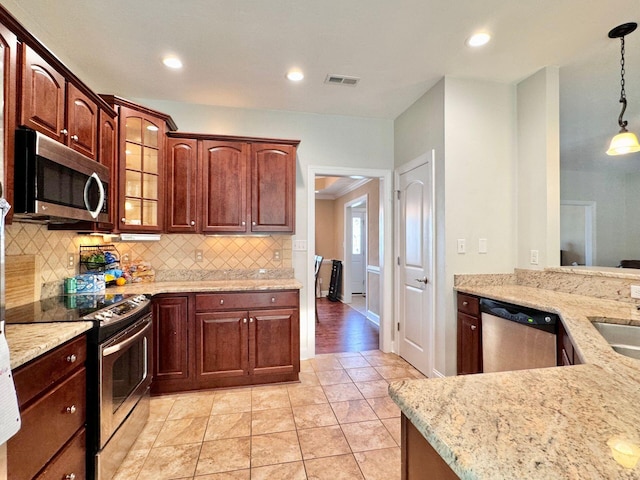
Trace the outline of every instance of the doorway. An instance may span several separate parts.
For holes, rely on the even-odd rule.
[[[561,203],[560,215],[561,237],[561,266],[576,265],[593,266],[595,257],[595,245],[596,241],[595,236],[596,202],[592,201],[577,201],[563,200]]]

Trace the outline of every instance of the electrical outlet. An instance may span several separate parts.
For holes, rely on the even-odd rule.
[[[538,250],[531,250],[530,253],[530,263],[534,265],[537,265],[539,262],[539,254]]]
[[[631,297],[636,299],[640,299],[640,286],[636,285],[631,285],[630,288]]]
[[[478,241],[478,253],[482,254],[486,254],[487,252],[487,239],[485,238],[480,238]]]
[[[466,252],[466,240],[464,239],[458,239],[457,242],[457,253],[460,254],[465,254]]]
[[[203,251],[201,250],[195,250],[195,261],[198,262],[202,262],[203,260]]]
[[[74,267],[75,263],[75,258],[74,254],[70,254],[72,253],[68,254],[68,268],[70,269]]]
[[[277,250],[273,250],[273,261],[280,261],[281,259],[281,254],[280,250],[276,249]]]

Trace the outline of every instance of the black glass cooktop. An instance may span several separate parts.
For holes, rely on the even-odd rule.
[[[81,321],[94,312],[119,303],[134,296],[129,294],[111,294],[107,293],[91,295],[65,295],[43,299],[36,302],[18,307],[10,308],[5,310],[5,319],[7,324],[17,324],[63,322]]]

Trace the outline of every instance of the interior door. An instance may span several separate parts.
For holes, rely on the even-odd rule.
[[[351,290],[352,294],[361,294],[366,293],[365,286],[366,254],[366,234],[367,230],[366,219],[366,210],[358,208],[353,208],[351,218]]]
[[[399,175],[400,198],[399,202],[400,224],[399,228],[400,242],[399,248],[400,294],[399,352],[402,357],[427,376],[432,371],[433,355],[433,320],[432,315],[433,287],[429,276],[432,270],[432,214],[431,195],[432,191],[431,160]]]

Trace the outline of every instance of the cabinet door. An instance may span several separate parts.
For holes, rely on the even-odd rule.
[[[257,310],[249,312],[250,322],[249,336],[251,372],[255,376],[275,374],[297,373],[299,369],[299,326],[297,309],[276,309],[272,310]]]
[[[295,233],[295,177],[296,147],[288,145],[268,144],[253,144],[252,149],[252,155],[251,232],[266,232]]]
[[[93,159],[97,159],[97,143],[98,109],[97,104],[79,90],[76,86],[68,82],[67,87],[67,129],[68,133],[67,138],[68,145],[75,150]]]
[[[105,229],[109,230],[113,229],[114,223],[117,213],[118,174],[117,163],[117,151],[118,153],[116,120],[103,110],[99,111],[99,136],[98,159],[100,163],[108,167],[110,171],[110,181],[108,189],[108,203],[110,223],[98,223],[98,229]]]
[[[479,319],[458,311],[457,355],[458,375],[482,373],[481,331],[481,325]]]
[[[213,141],[203,141],[202,158],[203,177],[202,194],[202,232],[235,233],[247,232],[247,196],[249,145],[245,143]]]
[[[14,204],[14,152],[16,120],[18,116],[16,112],[17,68],[18,64],[17,57],[18,44],[16,35],[3,25],[0,24],[0,83],[1,87],[0,92],[0,126],[2,130],[0,134],[0,141],[4,147],[0,160],[4,165],[4,179],[0,178],[2,184],[4,197],[10,204]],[[7,225],[12,223],[13,209],[10,209],[5,219]]]
[[[157,382],[169,380],[187,380],[189,376],[189,339],[188,296],[173,296],[169,297],[154,299],[153,304],[154,339],[153,371],[155,388]]]
[[[125,107],[120,107],[119,115],[120,133],[119,179],[120,191],[118,203],[120,212],[118,226],[121,231],[150,232],[162,231],[164,206],[163,202],[164,186],[163,182],[165,129],[163,121],[150,115]]]
[[[20,124],[38,131],[62,143],[66,143],[64,123],[66,79],[28,46],[23,43],[22,48],[22,82],[20,118]]]
[[[197,150],[197,140],[170,138],[167,141],[167,232],[189,233],[198,231],[200,224],[197,214],[197,185],[198,173]]]
[[[199,382],[226,377],[247,376],[249,371],[248,334],[248,321],[247,312],[224,312],[196,313],[196,370]]]

